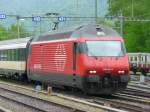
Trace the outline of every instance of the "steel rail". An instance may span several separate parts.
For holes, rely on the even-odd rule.
[[[65,96],[63,95],[55,94],[55,93],[50,96],[44,95],[48,93],[43,92],[39,92],[38,94],[38,100],[41,101],[41,100],[44,101],[46,100],[47,104],[48,102],[53,103],[56,105],[59,105],[64,107],[67,108],[71,109],[71,111],[80,112],[86,112],[91,111],[89,112],[103,111],[120,112],[124,112],[124,111],[117,109],[116,109],[109,107],[100,105],[93,103],[85,101],[87,100],[82,100],[78,98],[78,99],[70,97]],[[28,94],[29,90],[32,94],[34,91],[34,93],[36,92],[32,89],[27,87],[24,87],[16,85],[6,83],[2,82],[0,82],[0,88],[2,88],[8,91],[10,91],[16,94],[26,95],[31,98],[35,97],[36,98],[37,96],[33,96]],[[69,106],[72,104],[70,103],[69,105],[64,103],[66,103],[66,101],[67,101],[78,104],[80,106],[78,107],[74,106],[76,105]],[[60,99],[64,101],[65,102],[59,102],[56,100]],[[23,90],[28,91],[27,93],[23,92],[24,93],[20,92]],[[16,90],[19,89],[20,91]],[[83,106],[83,107],[81,106],[82,104]]]

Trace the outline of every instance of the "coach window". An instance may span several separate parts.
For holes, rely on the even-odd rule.
[[[22,51],[22,61],[25,60],[25,48],[23,48]]]
[[[7,61],[10,61],[10,50],[8,48],[7,53]]]
[[[0,62],[1,60],[1,50],[0,52]]]
[[[12,49],[11,52],[12,57],[11,58],[13,62],[14,60],[14,56],[15,58],[14,53],[14,49]]]
[[[4,52],[2,53],[4,53],[3,57],[5,58],[2,59],[6,61],[6,50],[4,50]]]
[[[5,61],[6,55],[5,54],[5,50],[3,50],[2,53],[2,60]]]
[[[23,47],[21,50],[21,61],[25,60],[24,59],[24,54],[25,56],[24,49]]]
[[[7,50],[4,50],[4,60],[7,61]]]
[[[1,50],[0,52],[0,62],[1,60]]]
[[[0,59],[2,62],[2,58],[3,52],[2,54],[3,51],[1,49],[0,54]]]
[[[11,49],[9,49],[7,54],[8,60],[9,61],[11,61],[11,51],[10,53]]]
[[[23,50],[23,48],[21,48],[20,51],[20,55],[19,55],[20,57],[20,61],[22,61],[24,57]]]
[[[7,51],[7,61],[9,61],[9,48]]]
[[[13,61],[15,61],[16,57],[16,53],[14,48],[13,50]]]
[[[17,49],[15,49],[15,60],[16,62],[18,57],[17,54]]]
[[[7,60],[6,59],[6,54],[5,53],[6,51],[4,49],[3,54],[3,61]]]
[[[23,53],[24,55],[23,60],[25,60],[26,56],[26,48],[23,49]]]
[[[12,61],[12,49],[10,49],[9,52],[10,57],[10,61]]]
[[[138,56],[139,60],[140,62],[141,60],[141,56]]]
[[[14,50],[13,48],[11,52],[12,56],[12,60],[13,62],[15,57]]]
[[[18,61],[21,61],[22,56],[21,51],[21,49],[18,49]]]
[[[7,60],[10,61],[10,50],[8,48],[7,55]]]
[[[2,60],[4,61],[5,50],[3,50],[2,53]]]
[[[12,61],[12,49],[10,49],[9,52],[10,57],[10,61]]]
[[[147,62],[147,55],[145,55],[145,62]]]
[[[2,54],[3,56],[2,52],[3,52],[1,49],[0,54],[0,59],[2,62]]]
[[[130,61],[133,61],[133,57],[130,57]]]
[[[19,61],[22,61],[23,56],[22,52],[22,48],[20,48],[19,51]]]
[[[21,49],[17,49],[17,60],[20,61],[21,59]]]
[[[16,60],[19,61],[19,56],[20,58],[19,53],[19,49],[16,49]]]
[[[15,61],[18,61],[19,55],[18,57],[19,51],[18,53],[19,49],[16,49],[16,57]]]
[[[16,61],[16,56],[17,58],[16,53],[16,49],[14,49],[14,61]]]
[[[134,60],[137,61],[137,57],[135,57]]]
[[[9,50],[5,50],[5,61],[7,61],[7,51]]]
[[[27,52],[27,48],[24,48],[24,60],[26,60]]]
[[[15,49],[15,61],[18,61],[18,49]]]
[[[23,59],[21,60],[25,60],[26,56],[26,48],[24,48],[22,49]]]
[[[3,59],[3,50],[1,50],[0,58],[2,62]]]
[[[14,60],[15,62],[17,57],[16,54],[16,49],[14,49]]]
[[[3,59],[3,49],[1,52],[1,62]]]
[[[144,57],[142,55],[142,60],[144,63]]]
[[[4,60],[8,61],[8,50],[5,50],[6,59]]]
[[[20,55],[19,53],[20,59],[20,61],[22,61],[24,57],[23,50],[23,48],[20,49]]]
[[[141,61],[144,61],[143,58],[144,57],[141,57]]]
[[[10,52],[11,52],[11,61],[14,61],[14,53],[12,48]]]
[[[11,57],[11,61],[13,61],[13,56],[14,58],[13,53],[13,49],[10,50]]]
[[[0,52],[0,60],[2,60],[2,49]]]

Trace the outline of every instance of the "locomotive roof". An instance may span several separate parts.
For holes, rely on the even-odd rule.
[[[26,46],[28,42],[31,38],[32,37],[25,37],[27,38],[22,38],[16,39],[6,40],[0,41],[0,50],[9,49],[22,48],[26,48]]]
[[[114,30],[112,28],[100,25],[93,25],[89,24],[91,25],[82,25],[72,28],[66,29],[68,30],[59,31],[55,31],[44,34],[41,35],[33,39],[35,40],[32,41],[39,41],[54,40],[69,38],[73,38],[86,37],[92,38],[93,37],[120,37],[120,35]]]

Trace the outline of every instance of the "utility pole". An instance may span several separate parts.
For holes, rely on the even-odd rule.
[[[48,17],[56,17],[56,18],[61,14],[53,12],[49,12],[49,13],[44,14]],[[55,26],[51,29],[54,30],[58,30],[59,26],[59,22],[60,21],[57,20],[53,21],[54,25]]]
[[[132,8],[131,11],[131,16],[133,19],[134,15],[134,3],[133,5],[134,0],[130,1],[132,2],[131,5],[132,5],[131,8]]]
[[[97,4],[97,0],[95,0],[95,22],[97,25],[97,16],[98,18],[97,11],[98,13],[97,8],[98,8]]]
[[[20,16],[17,15],[16,17],[17,21],[17,35],[19,39],[20,37],[20,31],[19,24]]]
[[[112,0],[109,0],[109,10],[111,7],[111,3],[112,5],[111,1]]]
[[[123,30],[124,18],[121,10],[120,17],[119,16],[120,20],[120,33],[123,38]]]

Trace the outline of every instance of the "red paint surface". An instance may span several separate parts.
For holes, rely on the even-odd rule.
[[[72,42],[58,42],[60,43],[52,42],[48,42],[50,43],[34,44],[32,46],[32,50],[30,59],[31,61],[29,65],[30,66],[30,70],[34,72],[45,72],[56,73],[60,73],[71,74],[72,72],[72,54]]]
[[[128,75],[129,71],[128,56],[126,55],[122,57],[97,57],[97,59],[93,58],[95,57],[90,57],[85,54],[77,54],[76,57],[76,71],[73,71],[73,44],[75,41],[78,42],[84,42],[87,40],[117,40],[123,42],[123,39],[118,37],[119,38],[86,38],[82,37],[84,38],[71,39],[66,41],[67,40],[57,40],[59,41],[52,40],[54,41],[35,42],[31,43],[32,47],[32,50],[28,60],[28,69],[29,69],[33,72],[40,72],[57,73],[61,73],[65,75],[72,74],[74,73],[80,75],[89,75],[89,70],[96,70],[97,72],[96,74],[101,76],[109,73],[111,75],[123,75],[118,73],[119,70],[124,70],[126,75],[127,73]]]

